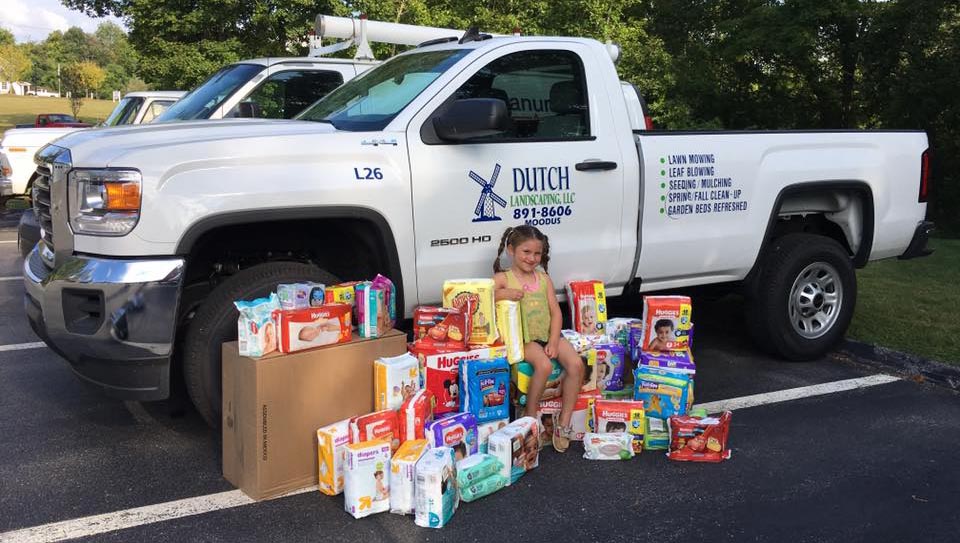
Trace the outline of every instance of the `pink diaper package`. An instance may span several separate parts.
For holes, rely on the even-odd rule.
[[[398,413],[400,440],[404,442],[408,440],[425,439],[426,435],[424,429],[426,424],[434,419],[435,397],[430,391],[423,389],[415,393],[403,403]]]
[[[390,444],[392,449],[396,450],[400,444],[400,439],[397,414],[397,410],[383,410],[350,419],[351,444],[375,440],[382,440]]]
[[[428,423],[425,428],[425,432],[432,447],[450,447],[454,449],[456,461],[478,452],[477,423],[475,416],[470,413],[455,413]]]

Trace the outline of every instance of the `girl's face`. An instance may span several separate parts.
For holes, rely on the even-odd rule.
[[[541,261],[543,248],[543,243],[536,239],[529,239],[514,246],[508,244],[507,251],[513,261],[513,265],[517,267],[522,271],[526,273],[533,273]]]

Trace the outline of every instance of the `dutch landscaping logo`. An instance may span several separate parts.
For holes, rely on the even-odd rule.
[[[494,166],[489,182],[471,169],[467,176],[481,187],[480,197],[475,206],[473,222],[499,221],[503,219],[496,214],[496,206],[512,210],[513,219],[523,221],[524,224],[534,226],[559,225],[564,217],[572,216],[575,192],[570,189],[570,166],[549,166],[513,168],[513,191],[508,202],[493,191],[502,168],[499,163]]]
[[[472,222],[501,221],[500,217],[496,216],[495,203],[506,209],[507,202],[493,191],[494,186],[501,170],[500,164],[496,164],[489,181],[484,179],[473,171],[469,171],[469,177],[482,187],[481,194],[474,211],[475,217]]]

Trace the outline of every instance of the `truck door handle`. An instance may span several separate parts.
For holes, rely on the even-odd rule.
[[[589,160],[575,164],[575,169],[578,171],[583,171],[614,170],[618,166],[616,162],[608,161]]]

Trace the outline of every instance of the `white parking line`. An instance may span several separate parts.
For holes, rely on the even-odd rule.
[[[0,352],[9,351],[13,351],[30,349],[41,348],[46,347],[45,343],[41,342],[33,342],[29,343],[14,344],[4,345],[0,345]]]
[[[96,535],[118,530],[257,503],[238,490],[179,500],[115,512],[47,524],[8,532],[0,533],[0,543],[51,542]],[[891,376],[879,374],[870,376],[705,403],[694,406],[704,408],[710,413],[726,410],[741,409],[884,384],[900,380]],[[318,490],[316,485],[280,496],[284,497]]]
[[[13,244],[18,242],[18,240],[0,240],[0,244]]]
[[[0,281],[22,281],[24,277],[20,276],[8,276],[4,277],[0,277]]]

